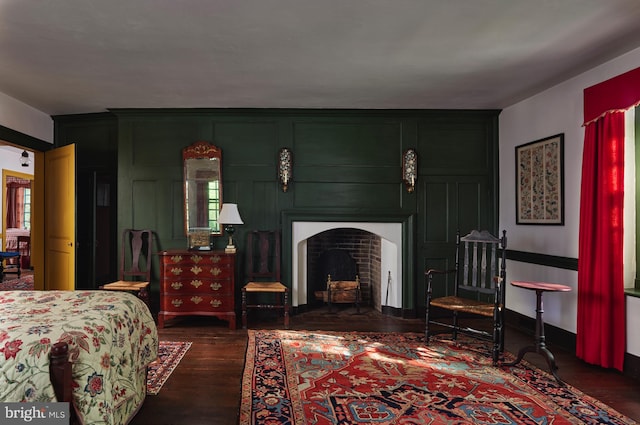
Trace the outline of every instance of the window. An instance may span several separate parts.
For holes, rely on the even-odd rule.
[[[25,188],[23,195],[23,228],[31,230],[31,188]]]

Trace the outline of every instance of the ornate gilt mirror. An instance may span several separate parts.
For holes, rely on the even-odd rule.
[[[221,234],[221,229],[218,220],[218,216],[222,202],[221,151],[217,146],[204,142],[197,142],[183,149],[184,175],[185,232],[189,239],[190,248],[205,249],[209,248],[209,235],[214,234]]]

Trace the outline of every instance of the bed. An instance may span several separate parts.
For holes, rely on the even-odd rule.
[[[30,236],[30,229],[12,228],[7,228],[5,233],[6,243],[6,249],[17,249],[17,236]]]
[[[80,424],[127,424],[137,412],[146,397],[146,367],[157,357],[158,339],[156,326],[146,305],[134,295],[124,292],[100,291],[0,291],[0,402],[45,402],[59,400],[65,392],[71,396],[73,408]],[[70,373],[71,383],[64,388],[54,388],[54,382],[64,378],[64,369],[50,372],[50,362],[64,365],[71,363]]]

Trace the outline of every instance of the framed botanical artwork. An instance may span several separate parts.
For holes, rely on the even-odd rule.
[[[564,225],[564,174],[563,170],[564,154],[564,134],[559,134],[515,147],[516,167],[516,224],[560,225]]]

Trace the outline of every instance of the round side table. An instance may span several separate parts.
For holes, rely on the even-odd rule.
[[[557,373],[558,368],[553,355],[546,346],[544,333],[543,310],[542,296],[543,292],[568,292],[573,289],[568,286],[559,284],[540,282],[515,281],[511,282],[512,286],[536,291],[536,317],[535,344],[530,346],[523,347],[518,353],[516,360],[510,363],[504,363],[503,366],[513,366],[518,364],[522,359],[526,353],[533,352],[542,355],[546,360],[553,375],[558,382],[562,382]]]

